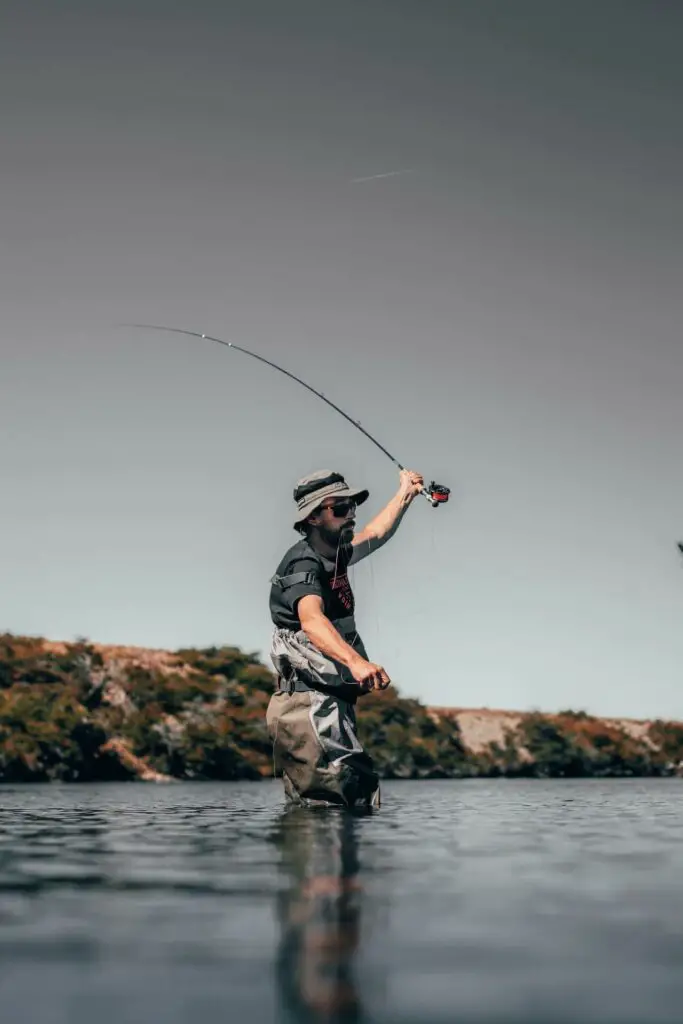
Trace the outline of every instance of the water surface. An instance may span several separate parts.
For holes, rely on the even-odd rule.
[[[384,782],[382,809],[370,818],[334,812],[283,813],[281,782],[231,784],[8,786],[0,788],[0,1003],[3,1021],[48,1024],[117,1024],[162,1021],[166,1024],[198,1024],[199,1019],[244,1022],[364,1021],[421,1024],[441,1022],[670,1022],[683,1020],[683,784],[682,780],[488,781]]]

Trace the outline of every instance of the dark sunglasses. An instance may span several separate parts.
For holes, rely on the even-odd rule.
[[[330,505],[323,505],[322,508],[331,511],[335,518],[342,518],[348,515],[350,511],[355,511],[356,503],[351,500],[346,500],[344,501],[340,501]]]

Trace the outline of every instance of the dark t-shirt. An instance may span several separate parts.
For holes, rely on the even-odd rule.
[[[315,551],[306,539],[302,539],[287,551],[278,566],[275,576],[284,577],[299,573],[310,573],[309,580],[283,587],[276,583],[271,585],[270,598],[271,617],[275,626],[295,630],[302,629],[298,614],[298,601],[304,596],[311,594],[320,596],[323,600],[324,614],[332,621],[353,615],[355,602],[346,570],[353,550],[350,545],[340,550],[336,564]]]

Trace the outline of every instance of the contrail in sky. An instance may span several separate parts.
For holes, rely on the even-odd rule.
[[[407,169],[403,170],[400,170],[378,174],[352,179],[352,183],[359,183],[382,178],[405,174],[412,173],[413,169]]]

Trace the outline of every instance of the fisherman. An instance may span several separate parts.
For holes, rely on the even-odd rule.
[[[350,487],[340,473],[329,470],[316,471],[298,482],[292,494],[298,507],[294,527],[303,537],[284,554],[271,581],[270,610],[274,628],[270,653],[277,675],[277,687],[268,705],[266,720],[273,747],[275,774],[282,774],[287,801],[300,805],[379,806],[379,779],[370,756],[364,750],[357,736],[355,703],[359,697],[374,690],[383,691],[391,682],[383,666],[370,661],[363,642],[356,629],[354,596],[348,578],[348,568],[384,545],[394,534],[408,508],[424,486],[421,474],[402,468],[397,493],[367,526],[355,534],[355,509],[369,498],[369,490]]]

